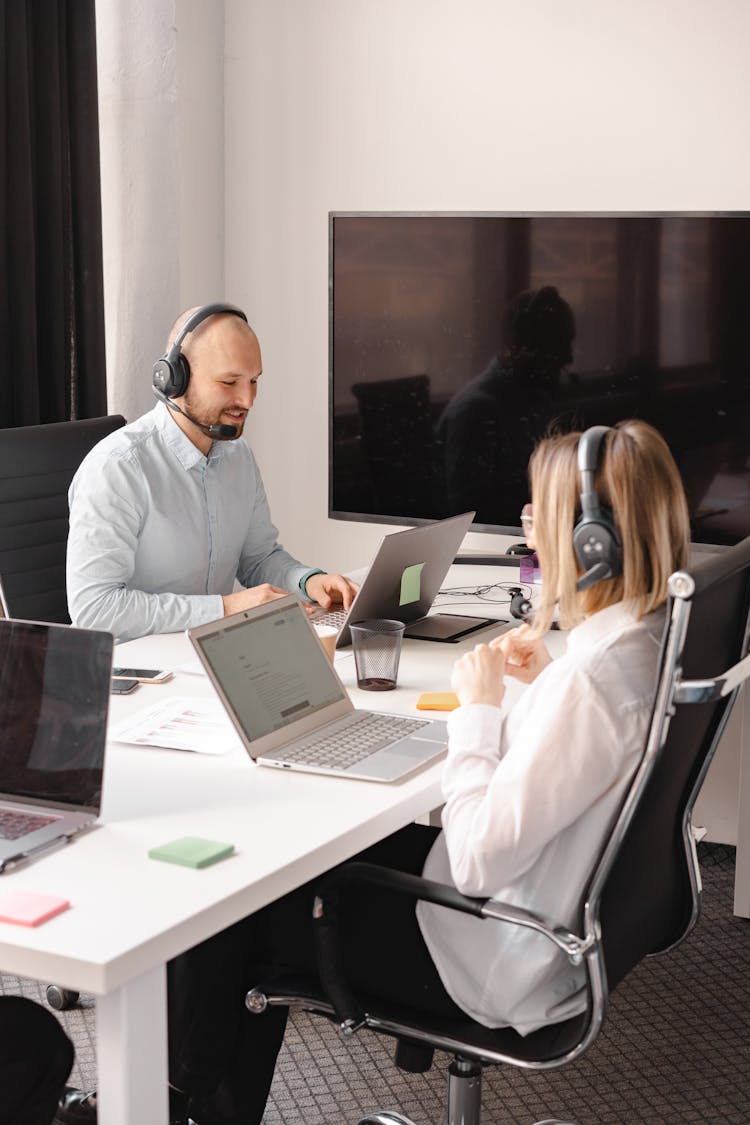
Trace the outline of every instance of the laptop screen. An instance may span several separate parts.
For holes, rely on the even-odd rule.
[[[100,804],[109,697],[113,639],[109,633],[15,620],[0,620],[0,792],[6,795],[88,807],[98,810]]]
[[[268,612],[239,622],[195,638],[248,738],[253,741],[341,700],[344,692],[299,603],[286,601],[277,609],[271,602]]]

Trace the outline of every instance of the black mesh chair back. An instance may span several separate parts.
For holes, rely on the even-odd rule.
[[[68,489],[77,468],[90,449],[105,436],[125,424],[123,416],[113,416],[0,430],[0,570],[6,614],[13,617],[57,623],[70,623],[66,594],[65,567],[68,528]]]

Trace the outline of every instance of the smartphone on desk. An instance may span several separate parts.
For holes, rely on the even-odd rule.
[[[136,690],[139,684],[137,679],[112,678],[111,683],[111,694],[129,694]]]
[[[112,671],[112,678],[115,680],[134,680],[140,683],[150,683],[154,684],[163,683],[169,680],[173,677],[173,673],[167,670],[127,667],[115,667]]]

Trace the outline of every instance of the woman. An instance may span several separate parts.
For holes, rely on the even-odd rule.
[[[534,520],[533,538],[544,579],[534,620],[463,656],[455,665],[452,681],[461,705],[449,718],[449,751],[444,768],[443,832],[413,824],[357,857],[456,885],[464,894],[489,896],[552,916],[563,925],[577,926],[581,895],[641,755],[653,696],[669,574],[687,563],[689,517],[680,477],[664,440],[646,423],[632,420],[605,433],[594,483],[599,500],[609,511],[622,547],[622,573],[579,590],[582,568],[573,549],[573,530],[580,510],[579,433],[543,439],[531,458],[530,473]],[[342,920],[347,972],[352,985],[441,1014],[467,1013],[489,1027],[512,1026],[522,1034],[565,1019],[585,1009],[584,973],[541,935],[524,928],[488,922],[424,903],[416,907],[385,891],[368,890],[344,895]],[[172,1005],[173,1077],[180,1088],[209,1093],[223,1072],[214,1098],[189,1102],[196,1125],[261,1122],[285,1018],[277,1009],[257,1017],[241,1013],[242,994],[257,981],[257,966],[274,963],[314,970],[309,884],[172,964],[172,996],[192,997],[184,1012]],[[561,627],[570,630],[565,654],[553,662],[541,639],[557,608]],[[530,685],[511,710],[503,709],[506,675]],[[198,976],[206,987],[222,982],[211,997],[195,998]]]

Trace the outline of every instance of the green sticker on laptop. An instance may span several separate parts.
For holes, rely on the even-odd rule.
[[[400,606],[411,604],[419,600],[421,595],[421,573],[425,564],[423,562],[407,566],[403,571],[401,581],[399,603]]]
[[[234,845],[198,837],[183,837],[160,846],[150,849],[148,853],[149,858],[193,868],[203,868],[219,861],[234,853]]]

